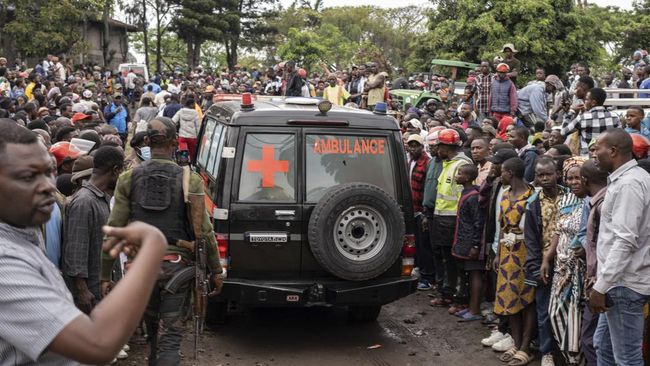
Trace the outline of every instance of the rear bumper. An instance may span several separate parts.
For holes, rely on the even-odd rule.
[[[292,306],[302,307],[311,306],[352,305],[364,306],[369,305],[383,305],[409,295],[416,291],[417,277],[394,277],[360,282],[323,280],[280,282],[269,282],[239,279],[225,279],[222,292],[216,300],[221,301],[233,301],[242,305],[267,306],[271,307]]]

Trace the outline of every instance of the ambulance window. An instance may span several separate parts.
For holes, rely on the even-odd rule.
[[[316,202],[322,198],[327,189],[337,185],[355,182],[360,182],[372,184],[381,188],[389,194],[395,196],[393,160],[389,145],[386,137],[382,136],[319,135],[308,134],[306,138],[306,202]]]
[[[222,150],[225,139],[224,138],[226,128],[224,125],[212,119],[207,119],[206,124],[205,132],[202,138],[197,160],[197,164],[206,172],[211,176],[215,178],[217,177],[220,163]]]
[[[295,162],[295,134],[247,134],[241,171],[238,196],[240,201],[273,202],[295,202],[296,171]]]
[[[206,119],[206,125],[201,141],[198,155],[197,159],[197,163],[200,167],[204,169],[206,168],[209,156],[209,152],[212,142],[212,136],[217,122],[212,119]]]

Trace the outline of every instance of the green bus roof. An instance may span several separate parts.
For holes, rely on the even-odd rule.
[[[435,59],[431,61],[432,66],[433,65],[455,67],[471,69],[475,69],[476,67],[481,66],[478,64],[460,61],[447,60],[439,59]]]

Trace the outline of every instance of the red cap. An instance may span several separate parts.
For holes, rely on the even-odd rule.
[[[504,72],[506,73],[510,71],[510,66],[504,63],[501,63],[497,65],[496,70],[498,72]]]
[[[71,119],[72,122],[75,123],[86,119],[90,119],[92,117],[83,113],[78,112],[76,113],[75,113]]]

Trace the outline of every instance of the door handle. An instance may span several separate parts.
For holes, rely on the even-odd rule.
[[[295,216],[295,210],[275,210],[275,215],[276,217],[287,216]]]

